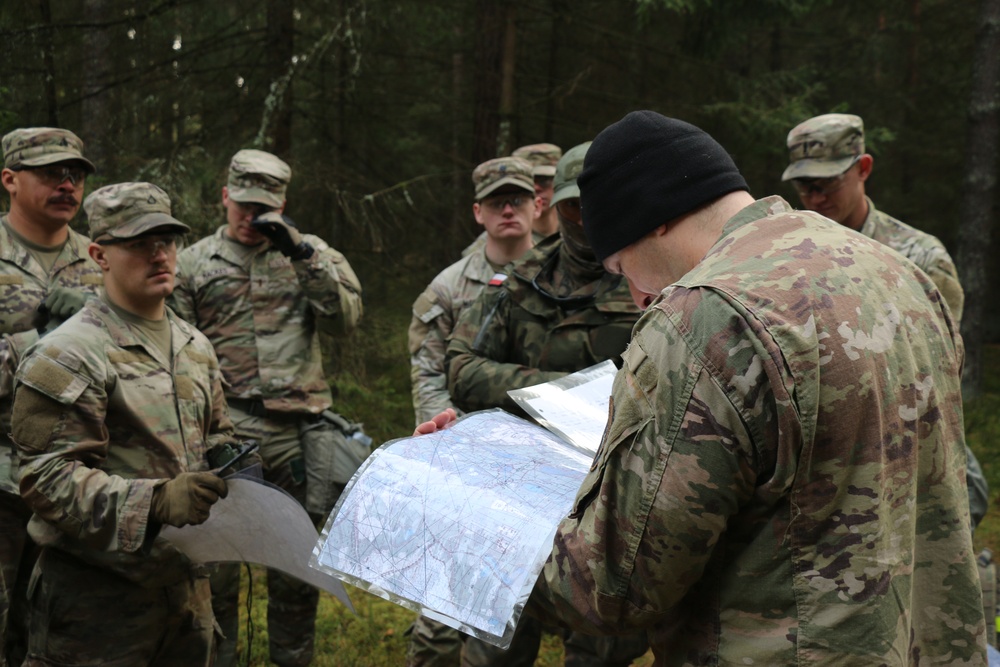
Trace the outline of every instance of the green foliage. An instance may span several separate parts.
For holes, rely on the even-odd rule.
[[[975,537],[977,548],[988,547],[1000,558],[1000,505],[996,502],[1000,491],[1000,346],[993,346],[984,348],[983,394],[974,400],[965,403],[965,419],[967,443],[976,455],[982,467],[991,491],[991,504],[987,515],[976,530]]]

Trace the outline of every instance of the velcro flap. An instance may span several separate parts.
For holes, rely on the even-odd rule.
[[[24,361],[19,373],[20,382],[53,399],[65,405],[73,404],[89,385],[87,380],[49,357],[41,355],[33,355]]]

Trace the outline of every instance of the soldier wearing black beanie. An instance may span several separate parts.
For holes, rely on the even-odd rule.
[[[750,189],[726,150],[708,134],[688,123],[645,110],[630,113],[598,134],[586,155],[584,169],[579,178],[584,227],[594,252],[602,260],[638,240],[657,227],[690,212],[731,192]]]

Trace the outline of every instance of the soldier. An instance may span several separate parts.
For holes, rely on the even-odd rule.
[[[741,664],[751,655],[755,664],[986,664],[985,631],[965,497],[965,458],[960,376],[962,350],[954,316],[927,275],[884,246],[809,212],[796,212],[778,196],[754,201],[739,171],[721,146],[696,126],[641,110],[604,129],[595,139],[580,179],[587,237],[609,271],[624,275],[645,307],[614,383],[609,421],[598,453],[569,516],[561,523],[531,602],[535,613],[557,615],[571,627],[598,634],[647,628],[658,664]]]
[[[473,214],[478,224],[484,226],[485,244],[439,273],[415,302],[408,337],[414,410],[418,425],[453,405],[448,391],[444,360],[447,341],[458,319],[487,285],[497,287],[506,277],[507,265],[532,247],[532,223],[540,213],[542,201],[535,196],[531,165],[520,158],[506,157],[487,161],[477,166],[472,175],[475,192]],[[407,665],[411,667],[457,665],[461,649],[460,632],[440,623],[419,615],[412,626]]]
[[[511,156],[526,159],[533,167],[533,176],[535,193],[542,201],[542,210],[540,215],[533,225],[537,243],[558,231],[558,219],[553,208],[554,204],[552,200],[554,192],[553,187],[557,164],[562,156],[562,151],[560,147],[550,143],[542,143],[523,146],[515,150]]]
[[[541,208],[532,224],[532,241],[536,245],[557,231],[557,219],[551,203],[553,192],[553,179],[558,161],[562,155],[561,149],[553,144],[545,143],[525,146],[515,150],[511,157],[521,158],[532,166],[534,192],[541,200]],[[463,258],[485,246],[487,236],[485,231],[462,251]]]
[[[782,181],[791,181],[804,207],[889,246],[915,263],[930,276],[950,308],[956,322],[961,322],[965,294],[959,282],[956,268],[944,245],[934,236],[914,228],[876,209],[865,191],[865,184],[873,170],[873,157],[865,151],[863,120],[859,116],[847,114],[825,114],[804,121],[790,131],[787,138],[790,161],[782,176]]]
[[[497,291],[485,291],[459,320],[447,349],[448,384],[457,407],[467,410],[501,407],[510,411],[520,412],[506,391],[552,380],[608,359],[620,359],[640,312],[621,277],[608,274],[590,247],[583,232],[577,180],[590,142],[570,149],[558,163],[552,201],[559,220],[559,234],[551,236],[512,265],[509,277]],[[575,633],[565,639],[567,666],[625,666],[647,651],[644,635],[597,640]],[[537,655],[543,624],[527,617],[520,623],[507,652],[474,638],[467,638],[463,652],[463,665],[479,667],[489,665],[532,665]]]
[[[803,121],[789,132],[787,142],[790,153],[790,163],[783,173],[782,180],[791,182],[806,209],[816,212],[890,247],[912,261],[931,277],[951,311],[958,328],[962,316],[964,296],[955,265],[943,244],[936,237],[912,227],[876,209],[865,191],[865,184],[872,172],[874,158],[865,152],[863,120],[854,114],[826,114]],[[968,484],[972,526],[977,525],[987,512],[989,499],[988,483],[973,452],[968,448]]]
[[[452,404],[448,391],[444,365],[446,341],[458,318],[488,284],[497,285],[506,278],[506,266],[532,247],[531,226],[541,207],[541,200],[534,196],[531,165],[518,158],[498,158],[482,163],[473,171],[472,178],[475,189],[474,218],[485,228],[486,240],[483,248],[462,258],[437,275],[414,303],[409,335],[414,408],[418,424],[429,419]]]
[[[4,161],[1,180],[10,197],[10,212],[0,217],[0,395],[0,665],[20,665],[24,647],[19,634],[24,619],[15,619],[7,630],[11,600],[23,599],[33,559],[32,549],[25,549],[30,512],[21,499],[14,479],[12,457],[13,445],[8,441],[10,405],[14,376],[20,354],[38,339],[39,330],[54,326],[82,307],[86,295],[95,293],[101,284],[101,271],[88,255],[88,239],[68,228],[82,201],[86,176],[94,171],[94,165],[82,155],[83,142],[71,131],[55,128],[22,128],[9,133],[1,139]],[[23,577],[18,581],[19,563],[24,562]]]
[[[81,311],[30,348],[18,371],[11,430],[20,458],[20,491],[33,513],[28,530],[42,550],[32,580],[27,667],[93,664],[120,667],[143,665],[211,665],[215,646],[208,574],[158,535],[161,526],[199,524],[208,518],[211,506],[228,492],[224,481],[208,470],[207,451],[232,437],[217,360],[208,339],[165,307],[165,299],[173,288],[178,239],[189,227],[171,217],[169,197],[159,188],[149,183],[123,183],[98,189],[85,200],[92,240],[88,252],[103,272],[105,288],[100,297],[89,299]]]
[[[178,263],[178,287],[171,300],[176,312],[204,332],[216,349],[226,384],[226,396],[238,436],[259,440],[265,478],[295,496],[318,522],[329,510],[367,452],[362,443],[344,436],[339,415],[330,412],[333,398],[322,368],[319,339],[320,329],[338,334],[353,329],[362,314],[361,287],[345,257],[316,236],[299,234],[293,222],[283,214],[291,171],[287,164],[272,154],[257,150],[241,150],[233,156],[222,195],[227,224],[181,253]],[[268,633],[271,660],[284,667],[309,664],[312,658],[318,590],[273,569],[268,572]],[[238,619],[239,567],[226,565],[213,580],[216,612],[227,638],[220,648],[219,665],[234,664]]]

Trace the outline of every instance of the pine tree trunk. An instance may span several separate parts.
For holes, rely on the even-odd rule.
[[[966,170],[963,186],[965,192],[963,216],[959,232],[958,267],[966,296],[962,325],[966,353],[963,383],[964,396],[969,399],[978,396],[981,390],[985,308],[988,288],[986,270],[992,228],[997,170],[996,150],[1000,133],[1000,98],[1000,60],[996,55],[1000,50],[1000,0],[981,0],[974,58],[968,119]]]
[[[473,136],[473,163],[478,164],[497,156],[496,150],[499,131],[499,116],[501,85],[501,58],[505,25],[504,4],[498,0],[478,0],[477,5],[476,28],[474,32],[476,61],[475,66],[475,84],[473,105],[474,113]]]
[[[294,2],[290,0],[268,0],[267,9],[267,51],[271,60],[271,81],[275,82],[288,77],[283,95],[277,101],[278,105],[271,120],[272,124],[268,135],[269,141],[268,150],[282,157],[287,157],[291,151],[292,113],[292,91],[293,83],[289,75],[294,53]]]

